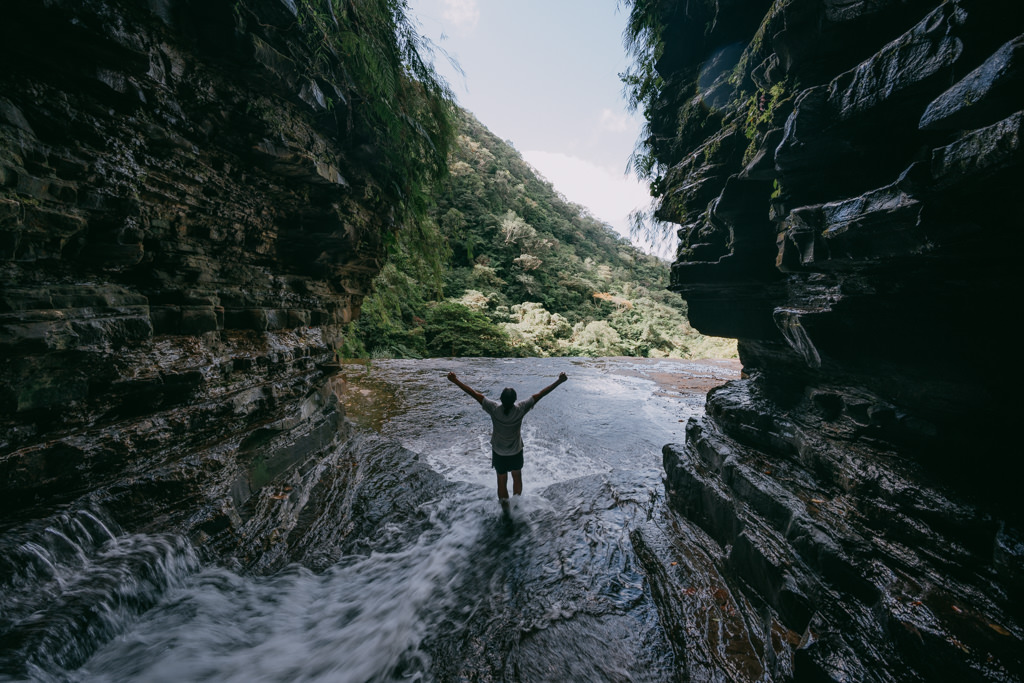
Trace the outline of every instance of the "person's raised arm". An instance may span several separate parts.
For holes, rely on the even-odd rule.
[[[458,379],[454,372],[448,372],[447,379],[455,384],[479,403],[483,403],[484,397],[481,393],[476,391]]]
[[[555,382],[536,393],[532,397],[535,403],[552,391],[561,384],[568,380],[565,372],[560,372],[558,378]]]

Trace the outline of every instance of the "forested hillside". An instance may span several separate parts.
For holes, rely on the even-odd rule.
[[[568,202],[527,164],[513,147],[497,138],[468,112],[458,112],[458,136],[449,163],[450,175],[440,183],[429,219],[398,234],[391,246],[388,262],[374,283],[374,294],[365,300],[359,322],[352,324],[343,354],[380,357],[475,356],[625,355],[660,357],[735,357],[735,342],[698,335],[686,322],[686,305],[679,296],[667,291],[668,269],[665,263],[638,250],[577,205]]]

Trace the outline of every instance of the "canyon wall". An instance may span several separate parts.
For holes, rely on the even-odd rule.
[[[672,286],[688,301],[691,321],[704,334],[737,338],[746,377],[709,393],[706,417],[688,423],[686,440],[664,450],[669,504],[699,524],[721,551],[722,572],[764,620],[763,678],[809,680],[1020,680],[1024,675],[1024,542],[1016,496],[1016,411],[1021,372],[1010,351],[1022,286],[1016,265],[1021,244],[1024,5],[1008,3],[920,0],[666,0],[655,2],[664,45],[657,62],[661,92],[651,112],[651,148],[662,166],[660,219],[682,227]],[[4,526],[43,516],[53,507],[94,498],[129,530],[183,531],[201,548],[264,572],[296,559],[317,567],[300,539],[372,526],[389,505],[415,507],[417,481],[440,483],[401,449],[379,448],[388,465],[368,467],[352,458],[332,368],[335,353],[398,224],[381,154],[352,121],[363,99],[340,63],[328,56],[329,80],[307,66],[324,63],[324,53],[304,35],[290,0],[221,3],[192,0],[18,0],[4,5],[0,27],[0,514]],[[359,490],[370,488],[391,493],[361,504]]]
[[[7,2],[0,25],[0,383],[0,517],[10,524],[86,494],[97,496],[130,529],[179,529],[201,543],[219,538],[241,557],[250,551],[231,546],[247,535],[269,545],[294,525],[310,491],[275,480],[286,469],[318,479],[346,477],[354,470],[337,448],[346,430],[337,393],[328,378],[344,324],[354,318],[385,253],[384,241],[396,228],[394,194],[382,180],[373,141],[358,133],[352,116],[363,100],[340,62],[301,32],[294,3],[273,0],[231,4],[180,0]],[[272,566],[275,553],[259,547],[252,561]],[[266,534],[244,529],[259,509]]]
[[[674,508],[699,523],[723,550],[723,562],[747,596],[793,636],[792,650],[775,643],[776,676],[801,680],[1021,680],[1024,559],[1017,477],[1021,373],[1012,351],[1021,296],[1019,268],[1024,188],[1024,5],[958,0],[704,2],[653,2],[664,45],[654,65],[663,83],[649,113],[649,147],[661,167],[659,219],[678,225],[681,244],[672,271],[672,287],[688,301],[690,321],[701,333],[736,338],[746,377],[710,393],[705,417],[688,424],[686,441],[664,449],[668,496]]]

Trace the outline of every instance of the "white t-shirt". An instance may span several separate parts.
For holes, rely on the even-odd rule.
[[[524,449],[521,434],[521,423],[525,415],[536,403],[532,396],[524,400],[517,402],[506,415],[501,404],[490,399],[484,398],[481,404],[483,408],[490,416],[492,420],[492,430],[491,443],[493,452],[498,455],[507,456],[515,455]]]

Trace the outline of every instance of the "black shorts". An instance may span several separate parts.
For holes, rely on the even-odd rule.
[[[498,455],[492,451],[492,466],[496,471],[498,475],[504,475],[511,471],[521,470],[523,466],[523,452],[521,451],[514,455],[508,456]]]

